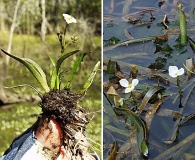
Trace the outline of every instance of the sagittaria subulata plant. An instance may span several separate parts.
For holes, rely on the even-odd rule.
[[[100,66],[100,62],[97,62],[93,70],[89,76],[82,89],[76,93],[74,93],[70,90],[70,86],[74,76],[83,59],[89,52],[83,53],[78,57],[77,61],[75,61],[74,65],[69,75],[68,80],[63,89],[60,89],[61,71],[61,66],[64,61],[69,57],[80,51],[78,49],[68,53],[65,53],[66,46],[72,42],[73,43],[79,38],[73,37],[70,42],[66,43],[65,38],[67,28],[70,23],[75,23],[77,22],[75,18],[67,14],[63,14],[66,24],[63,35],[60,33],[57,34],[61,45],[61,54],[60,58],[56,61],[51,57],[49,57],[53,66],[53,71],[50,79],[50,86],[48,83],[46,75],[40,66],[34,61],[30,59],[26,58],[20,58],[14,55],[8,53],[1,48],[2,52],[21,63],[28,69],[40,84],[44,90],[44,94],[40,95],[41,101],[40,105],[42,109],[42,117],[47,118],[55,118],[62,128],[63,129],[64,137],[66,137],[66,140],[64,140],[63,145],[66,146],[67,150],[71,155],[72,157],[77,158],[82,158],[82,159],[86,157],[88,153],[87,152],[90,147],[88,140],[85,134],[86,126],[90,121],[87,116],[86,112],[83,108],[79,108],[77,105],[79,101],[85,94],[87,90],[90,86]]]

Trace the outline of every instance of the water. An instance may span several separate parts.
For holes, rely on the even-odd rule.
[[[139,39],[154,36],[160,36],[165,35],[166,31],[164,27],[157,25],[163,20],[165,13],[168,17],[170,28],[179,28],[178,23],[178,17],[176,5],[178,1],[166,1],[160,8],[157,1],[151,1],[135,0],[129,6],[129,11],[123,15],[124,5],[125,1],[114,1],[114,7],[112,13],[110,8],[112,8],[111,1],[104,1],[104,8],[103,8],[105,20],[103,24],[103,39],[107,40],[114,36],[120,40],[120,43],[132,39]],[[146,42],[142,42],[130,44],[127,46],[121,46],[113,48],[109,46],[104,46],[104,51],[103,58],[106,63],[111,57],[111,59],[118,62],[123,72],[128,75],[130,71],[130,65],[135,64],[141,67],[148,68],[158,57],[165,58],[166,62],[161,69],[168,70],[169,65],[175,65],[179,67],[183,67],[183,64],[187,58],[194,58],[194,53],[189,44],[185,47],[179,50],[174,47],[177,44],[176,39],[178,38],[179,32],[168,34],[168,41],[160,47],[162,47],[167,43],[173,50],[170,57],[162,52],[155,53],[156,49],[156,46],[153,39]],[[168,115],[167,110],[171,110],[172,112],[180,112],[181,108],[179,108],[179,98],[176,99],[178,89],[175,80],[168,75],[167,71],[163,75],[170,80],[170,84],[165,84],[161,83],[159,84],[167,89],[165,90],[173,94],[168,96],[163,102],[153,119],[149,131],[148,141],[149,151],[149,155],[148,159],[153,159],[178,143],[194,132],[194,122],[189,123],[179,128],[178,140],[171,145],[167,145],[162,141],[169,140],[172,134],[175,123],[173,115]],[[191,77],[191,80],[186,80],[186,76],[183,76],[181,85],[183,89],[183,95],[182,102],[184,106],[183,115],[184,116],[194,113],[194,104],[193,100],[194,94],[194,76]],[[110,133],[111,140],[105,139],[104,144],[105,148],[104,153],[104,158],[108,157],[108,150],[112,148],[113,139],[119,143],[119,149],[125,141],[125,136],[110,131],[108,132],[104,132],[104,137],[107,138],[106,134]],[[194,29],[195,18],[192,12],[194,8],[192,7],[194,3],[193,1],[181,1],[184,5],[183,10],[187,17],[187,29]],[[185,151],[180,151],[181,155],[177,155],[179,159],[185,158],[190,155],[194,155],[195,144],[193,142],[187,146]],[[150,22],[150,24],[140,26],[136,26],[127,22],[128,17],[141,18],[142,22]],[[140,80],[140,84],[148,84],[156,86],[158,81],[155,79],[149,79],[143,76],[136,77]],[[139,10],[150,9],[153,17],[155,17],[155,20],[151,21],[151,14],[148,12],[144,14]],[[188,36],[194,40],[195,36],[193,32],[188,31]],[[110,119],[109,125],[116,127],[120,126],[112,123],[113,119]],[[104,78],[104,82],[108,82],[108,78]],[[108,116],[104,113],[105,119]],[[143,73],[142,69],[137,69]],[[123,158],[128,160],[128,156]],[[145,119],[144,114],[141,118]],[[168,155],[164,156],[166,160]],[[128,129],[126,133],[130,133]],[[166,112],[167,116],[164,116]]]

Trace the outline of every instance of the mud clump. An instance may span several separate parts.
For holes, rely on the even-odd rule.
[[[86,155],[87,151],[90,146],[85,135],[86,126],[89,122],[89,121],[88,117],[87,117],[84,109],[77,107],[78,102],[81,97],[82,96],[71,92],[68,90],[60,90],[54,89],[47,93],[42,97],[41,107],[43,111],[42,116],[49,118],[54,118],[59,123],[62,128],[64,137],[65,137],[64,140],[63,144],[69,153],[70,152],[71,152],[71,156],[75,156],[75,158],[78,156],[82,157]]]

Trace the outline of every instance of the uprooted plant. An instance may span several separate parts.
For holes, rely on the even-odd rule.
[[[62,70],[61,66],[64,61],[69,57],[80,51],[78,49],[68,53],[65,53],[67,45],[71,43],[75,43],[78,38],[76,37],[72,37],[71,40],[66,42],[65,39],[67,29],[70,23],[75,23],[77,22],[75,18],[67,14],[63,14],[66,24],[63,35],[62,33],[58,33],[58,38],[61,45],[61,54],[60,58],[56,61],[51,57],[49,57],[53,66],[53,70],[51,76],[50,85],[48,85],[47,79],[46,75],[39,65],[34,61],[30,59],[26,58],[20,58],[14,55],[8,53],[1,48],[2,52],[23,64],[32,74],[40,84],[44,90],[44,94],[39,94],[41,100],[40,107],[42,108],[42,112],[41,116],[45,118],[53,118],[57,120],[61,127],[63,131],[64,137],[66,137],[63,143],[64,146],[68,147],[67,151],[70,153],[73,158],[82,158],[87,157],[88,150],[91,146],[85,134],[86,126],[90,121],[88,115],[84,109],[77,106],[78,102],[83,98],[87,90],[90,86],[100,66],[100,62],[97,62],[93,70],[89,76],[82,89],[76,93],[73,93],[70,88],[71,83],[75,74],[77,70],[84,58],[89,52],[81,54],[75,63],[69,75],[68,80],[63,89],[60,89],[61,82]]]

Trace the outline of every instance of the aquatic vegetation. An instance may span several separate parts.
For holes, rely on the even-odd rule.
[[[41,106],[42,112],[41,117],[44,119],[55,118],[60,125],[63,131],[63,134],[65,138],[63,141],[63,146],[68,146],[67,153],[71,155],[71,157],[78,158],[83,158],[87,157],[89,149],[94,149],[92,145],[89,144],[90,139],[86,137],[85,130],[86,132],[86,126],[90,121],[90,119],[87,112],[84,108],[78,107],[78,104],[85,95],[88,89],[91,85],[96,74],[100,66],[100,62],[97,62],[93,70],[86,81],[81,89],[75,93],[76,92],[71,91],[71,83],[74,77],[75,73],[86,55],[91,52],[82,53],[75,62],[71,71],[68,76],[68,80],[63,88],[61,85],[61,81],[63,74],[61,67],[64,61],[69,57],[79,52],[79,50],[76,50],[66,53],[66,48],[69,42],[66,43],[65,38],[66,32],[68,25],[72,23],[76,23],[76,19],[70,15],[64,14],[64,17],[67,23],[64,29],[63,37],[60,33],[58,36],[61,46],[61,53],[60,57],[56,60],[50,56],[50,60],[53,66],[53,70],[50,76],[50,85],[48,82],[48,77],[40,66],[34,61],[30,59],[26,58],[20,58],[8,53],[2,49],[1,50],[7,55],[21,63],[31,72],[34,77],[39,83],[43,89],[43,93],[39,92],[39,95],[41,99],[40,108]],[[73,38],[70,43],[75,43],[77,38]]]
[[[130,83],[125,79],[121,79],[119,82],[121,86],[125,87],[125,93],[128,93],[132,91],[139,82],[139,80],[137,79],[133,79],[131,83]]]
[[[154,4],[150,3],[151,7],[145,7],[149,4],[139,0],[131,6],[130,1],[125,1],[130,5],[130,9],[127,13],[112,20],[112,27],[104,25],[104,39],[108,39],[113,36],[118,37],[123,40],[117,44],[111,44],[104,47],[104,93],[104,136],[103,140],[104,144],[104,158],[114,157],[116,159],[176,159],[186,157],[187,153],[194,158],[193,153],[190,148],[195,146],[189,143],[188,139],[194,137],[194,126],[194,122],[188,119],[194,117],[194,108],[193,97],[195,92],[194,75],[189,76],[189,73],[194,74],[194,61],[190,59],[194,56],[194,44],[193,40],[194,34],[194,28],[190,14],[186,17],[184,11],[191,8],[190,2],[183,7],[179,8],[174,4],[165,1],[159,2],[159,8]],[[114,10],[117,14],[123,12],[122,5],[116,2]],[[136,76],[132,78],[133,64],[137,67]],[[135,78],[140,80],[136,87],[130,83]],[[130,95],[124,91],[128,86]],[[112,89],[112,96],[107,92]],[[185,72],[183,66],[187,69],[187,75]],[[183,125],[184,123],[192,125]],[[169,5],[174,6],[169,8]],[[173,150],[169,152],[169,149]]]
[[[174,78],[175,78],[184,74],[184,69],[183,68],[179,69],[178,68],[177,66],[169,66],[169,70],[168,68],[169,72],[169,75]]]

